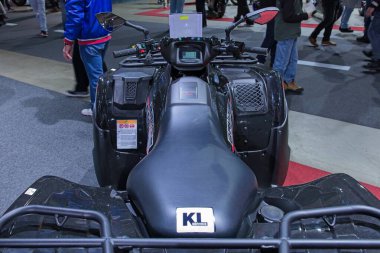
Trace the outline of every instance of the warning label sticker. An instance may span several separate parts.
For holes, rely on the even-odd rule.
[[[137,120],[117,120],[117,149],[137,149]]]

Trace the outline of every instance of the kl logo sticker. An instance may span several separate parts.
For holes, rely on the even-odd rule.
[[[215,219],[213,213],[213,208],[177,208],[176,214],[177,222],[177,233],[215,233]]]

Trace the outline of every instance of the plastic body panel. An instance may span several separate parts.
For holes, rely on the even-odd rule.
[[[125,189],[127,177],[132,169],[146,154],[147,148],[147,133],[145,112],[146,102],[148,94],[152,93],[152,83],[155,82],[156,97],[160,100],[160,87],[167,87],[169,79],[164,69],[159,70],[153,67],[147,67],[143,68],[121,68],[114,72],[110,71],[102,78],[99,81],[94,113],[94,140],[93,157],[95,170],[99,184],[103,186],[111,185],[120,189]],[[117,137],[117,120],[137,120],[137,149],[118,149],[116,141]],[[135,82],[136,86],[134,97],[129,94],[130,90],[126,85],[129,82]],[[115,97],[115,92],[123,94]],[[158,112],[161,108],[156,108]]]
[[[280,78],[275,72],[267,70],[264,67],[243,65],[239,66],[226,65],[224,66],[218,66],[213,74],[215,76],[211,80],[217,79],[219,83],[218,101],[219,113],[221,116],[221,124],[227,129],[225,114],[228,99],[232,99],[233,113],[233,143],[230,143],[244,162],[253,170],[257,178],[260,187],[269,187],[272,185],[281,185],[284,181],[287,173],[290,154],[290,149],[288,145],[288,110]],[[237,85],[242,83],[245,85],[251,85],[252,89],[257,89],[257,93],[261,96],[260,106],[251,108],[242,106],[239,97],[244,98],[244,94],[238,94]]]
[[[261,245],[271,245],[280,240],[280,228],[285,222],[268,223],[256,219],[255,211],[263,204],[270,204],[281,208],[288,215],[312,213],[317,213],[307,218],[297,219],[288,224],[289,236],[285,240],[293,246],[290,250],[280,252],[306,253],[337,253],[341,252],[364,253],[374,253],[379,251],[379,247],[371,249],[356,249],[349,247],[345,250],[337,249],[339,244],[335,243],[332,248],[323,248],[303,249],[295,247],[294,240],[301,239],[304,243],[314,244],[307,239],[312,239],[321,243],[336,240],[354,241],[356,245],[366,240],[378,241],[380,237],[380,219],[355,212],[338,215],[334,223],[334,210],[338,211],[346,206],[351,210],[364,210],[358,206],[380,208],[380,202],[354,179],[344,174],[334,174],[306,184],[268,189],[259,191],[251,210],[247,212],[244,222],[248,228],[239,236],[248,240],[243,241],[235,240],[223,240],[210,239],[209,244],[202,244],[204,248],[209,246],[214,249],[186,249],[185,252],[245,252],[258,253],[279,252],[274,248],[270,249],[266,247],[260,248]],[[110,223],[112,240],[121,242],[124,238],[131,243],[142,252],[184,252],[184,249],[176,249],[174,245],[193,244],[200,243],[195,238],[182,241],[178,238],[167,239],[160,247],[153,249],[150,245],[157,244],[157,239],[150,240],[131,208],[127,208],[129,201],[122,192],[117,192],[109,188],[97,188],[80,185],[55,177],[43,177],[29,187],[37,190],[33,195],[22,194],[7,211],[7,213],[19,207],[30,205],[49,205],[57,207],[79,208],[89,211],[94,210],[106,215]],[[58,220],[59,226],[53,216],[31,214],[18,217],[10,222],[3,223],[0,232],[0,238],[38,238],[33,240],[48,238],[53,238],[57,241],[68,238],[84,238],[93,239],[99,237],[97,224],[89,220],[69,217],[64,223],[62,215]],[[101,249],[89,249],[75,246],[75,252],[106,252]],[[322,208],[331,210],[332,215],[325,217],[314,208]],[[25,247],[21,252],[40,252],[38,243],[32,248]],[[20,251],[19,246],[11,249],[2,249],[2,251],[11,253]],[[42,251],[49,253],[57,252],[57,248],[47,247]],[[59,248],[58,252],[73,252],[74,248]],[[218,242],[224,245],[235,245],[233,249],[223,246],[218,246]],[[144,242],[137,241],[142,237]],[[115,253],[119,251],[115,245]],[[256,204],[261,202],[260,206]]]

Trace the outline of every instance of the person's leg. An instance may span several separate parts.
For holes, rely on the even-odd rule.
[[[370,26],[371,22],[371,18],[369,17],[365,17],[364,20],[364,36],[368,38],[368,30]]]
[[[86,70],[81,58],[80,53],[79,46],[77,42],[75,42],[73,52],[73,61],[72,59],[74,71],[76,83],[74,91],[77,92],[86,92],[88,91],[89,81]]]
[[[177,5],[177,0],[170,0],[170,14],[172,14],[176,13]]]
[[[267,24],[265,36],[263,41],[261,45],[262,48],[267,48],[271,51],[272,48],[274,43],[274,20],[273,20],[268,23]],[[258,55],[257,58],[260,63],[264,64],[266,60],[266,56],[262,55]]]
[[[102,44],[90,45],[86,45],[80,46],[80,54],[86,70],[88,76],[90,88],[91,105],[91,109],[93,108],[95,100],[96,93],[96,89],[99,77],[103,74],[103,57],[107,48],[107,43],[100,43]]]
[[[32,8],[33,11],[36,15],[37,17],[38,13],[38,9],[37,0],[29,0],[29,3]]]
[[[202,26],[205,27],[207,26],[207,20],[205,8],[205,0],[196,0],[196,10],[198,13],[202,13]]]
[[[6,14],[5,8],[3,6],[1,2],[0,3],[0,26],[4,25],[6,24],[5,20]]]
[[[287,65],[288,67],[292,46],[292,39],[288,39],[286,40],[278,41],[277,43],[275,60],[274,62],[273,69],[278,72],[283,80],[286,81],[284,78],[284,75],[286,71]]]
[[[336,43],[335,42],[331,42],[330,39],[334,23],[340,17],[342,12],[342,8],[339,2],[340,1],[336,1],[334,6],[330,9],[332,9],[331,18],[327,24],[325,28],[324,35],[322,40],[322,44],[326,46],[336,45]]]
[[[374,16],[368,31],[368,34],[372,48],[373,59],[376,61],[380,61],[380,14]]]
[[[356,40],[359,42],[366,43],[370,43],[368,36],[368,30],[371,22],[371,18],[364,15],[364,32],[363,36],[357,38]],[[372,2],[370,0],[366,0],[366,6],[370,6],[368,5]],[[366,11],[366,10],[367,9],[363,10]]]
[[[247,14],[248,12],[249,14],[249,8],[247,4],[247,1],[245,0],[237,0],[238,5],[237,6],[237,13],[234,19],[234,23],[235,22],[241,18],[241,16],[243,16]]]
[[[302,87],[298,86],[295,80],[297,69],[298,55],[297,42],[297,38],[292,41],[291,51],[288,64],[285,71],[284,75],[285,85],[285,90],[288,91],[294,92],[300,94],[302,93],[304,89]]]
[[[0,15],[4,15],[5,16],[6,15],[6,11],[2,3],[0,1]]]
[[[334,0],[328,0],[331,1],[328,5],[326,3],[325,6],[327,7],[324,7],[324,16],[327,16],[326,19],[324,32],[323,41],[329,41],[331,36],[332,29],[336,18],[338,9],[337,9],[339,4],[338,1]],[[326,8],[326,12],[325,10]]]
[[[324,13],[322,22],[317,26],[311,34],[310,37],[316,39],[320,32],[328,25],[334,22],[334,14],[335,8],[334,3],[333,5],[334,0],[322,0],[323,13]]]
[[[349,27],[348,22],[353,11],[353,8],[345,6],[344,5],[344,9],[342,14],[340,28],[343,29],[348,29]]]
[[[370,26],[372,18],[371,20],[371,17],[366,17],[365,15],[364,20],[364,37],[367,38],[368,38],[368,30]],[[366,11],[368,7],[371,3],[371,0],[366,0],[366,6],[365,11]]]
[[[40,29],[42,32],[46,32],[46,34],[48,30],[47,28],[46,13],[45,4],[45,0],[37,0],[37,5],[38,17]]]
[[[60,0],[60,7],[62,18],[62,25],[64,30],[65,28],[65,26],[64,26],[66,22],[66,11],[65,4],[65,0]]]
[[[296,74],[298,57],[297,40],[298,39],[293,39],[290,43],[291,48],[289,48],[290,53],[289,58],[288,64],[285,70],[284,75],[284,81],[289,84],[289,83],[294,82]]]
[[[185,2],[185,0],[177,0],[177,5],[176,10],[177,8],[177,13],[183,13],[184,6]]]
[[[274,40],[274,44],[273,42],[271,49],[270,50],[271,61],[270,62],[270,67],[274,68],[273,67],[276,53],[277,41]]]

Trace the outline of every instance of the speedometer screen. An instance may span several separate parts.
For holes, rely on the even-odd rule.
[[[178,48],[178,62],[180,62],[183,64],[201,64],[202,62],[202,57],[200,49],[199,49],[194,46],[185,46],[187,47],[182,47]]]
[[[197,51],[183,51],[182,54],[182,58],[185,59],[198,59],[197,55]]]

